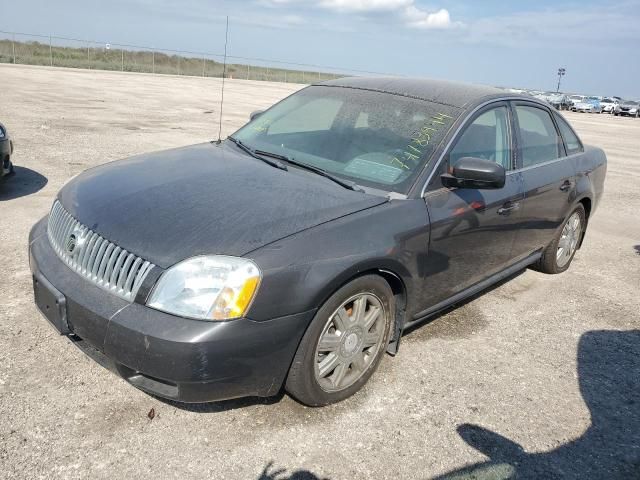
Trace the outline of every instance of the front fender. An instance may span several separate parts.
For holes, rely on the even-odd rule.
[[[420,199],[391,201],[379,206],[332,221],[297,234],[256,250],[247,256],[255,261],[262,270],[263,278],[258,294],[248,314],[251,319],[264,320],[281,316],[286,312],[302,312],[319,308],[330,295],[353,278],[370,271],[385,270],[400,278],[406,290],[407,299],[414,299],[415,285],[420,281],[418,263],[424,261],[429,242],[429,229],[425,202]]]

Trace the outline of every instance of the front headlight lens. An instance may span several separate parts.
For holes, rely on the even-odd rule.
[[[225,256],[201,256],[186,260],[172,267],[161,275],[146,304],[152,308],[176,315],[203,320],[226,320],[242,317],[248,309],[260,284],[261,274],[255,263],[247,259]]]

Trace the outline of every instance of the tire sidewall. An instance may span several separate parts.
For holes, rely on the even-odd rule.
[[[392,321],[395,317],[395,301],[393,293],[387,282],[382,277],[375,275],[367,275],[356,279],[336,291],[318,310],[299,345],[292,368],[300,368],[296,380],[297,385],[292,385],[291,375],[287,378],[286,387],[287,391],[300,401],[311,406],[321,406],[341,401],[351,396],[363,387],[377,368],[386,350],[391,332]],[[316,348],[320,337],[329,318],[344,301],[360,293],[370,293],[379,298],[385,311],[385,331],[383,341],[376,356],[362,376],[352,385],[343,390],[335,392],[328,392],[322,389],[316,380],[315,376]],[[301,386],[304,393],[300,392]],[[301,362],[299,366],[295,364]]]
[[[573,209],[562,224],[557,233],[553,243],[553,250],[555,269],[557,273],[561,273],[567,270],[570,266],[574,257],[578,250],[585,232],[586,226],[586,215],[584,207],[580,204]],[[568,261],[564,266],[560,267],[557,263],[557,258],[556,256],[559,242],[562,235],[562,232],[567,223],[574,213],[578,213],[581,224],[581,229],[580,238],[576,247]]]

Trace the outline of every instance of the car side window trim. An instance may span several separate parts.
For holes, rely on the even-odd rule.
[[[552,112],[552,117],[563,143],[565,151],[566,156],[570,156],[582,153],[584,152],[584,145],[579,137],[573,128],[566,119],[562,118],[560,114],[556,112]],[[560,122],[563,122],[567,126],[574,136],[579,144],[579,148],[577,152],[569,153],[569,147],[560,127]]]
[[[517,99],[511,102],[512,108],[515,134],[517,138],[518,149],[519,169],[516,171],[525,171],[540,166],[546,165],[565,159],[567,155],[567,150],[562,136],[553,112],[545,105],[525,99]],[[523,163],[523,149],[522,151],[523,142],[518,117],[516,111],[516,106],[522,106],[539,109],[547,113],[550,117],[556,133],[556,139],[562,146],[562,151],[558,152],[558,158],[557,158],[531,165],[525,167]]]
[[[516,165],[515,149],[513,125],[513,114],[507,99],[503,98],[498,98],[486,102],[479,105],[469,113],[450,138],[430,173],[421,191],[421,198],[430,192],[426,191],[436,172],[442,167],[442,162],[448,162],[450,153],[458,140],[462,137],[468,128],[478,117],[495,108],[505,107],[507,115],[507,131],[508,139],[511,155],[511,168],[507,170],[507,174],[515,171]],[[439,188],[431,191],[439,191]]]
[[[529,101],[521,97],[505,96],[491,99],[479,104],[470,111],[465,120],[461,122],[450,137],[432,168],[429,172],[420,192],[420,198],[424,198],[427,193],[427,188],[436,173],[439,169],[443,160],[460,133],[468,124],[468,119],[475,115],[478,111],[490,105],[505,102],[526,102],[539,107],[546,108],[541,102]],[[507,174],[515,173],[521,170],[516,168],[516,170],[508,171]],[[513,129],[515,120],[514,118],[511,128]],[[511,108],[511,118],[513,118],[513,112]],[[514,135],[512,135],[512,143],[514,140]],[[520,139],[516,138],[516,142]]]

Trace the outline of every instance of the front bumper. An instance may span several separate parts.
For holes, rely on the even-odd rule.
[[[30,266],[35,279],[45,280],[65,297],[66,305],[66,320],[70,338],[88,354],[135,386],[155,395],[183,402],[201,402],[221,400],[245,396],[269,396],[277,394],[281,388],[300,340],[313,315],[314,311],[259,322],[244,318],[225,322],[209,322],[186,319],[154,310],[137,303],[130,303],[91,284],[64,264],[53,251],[46,237],[46,217],[34,226],[30,235]]]

